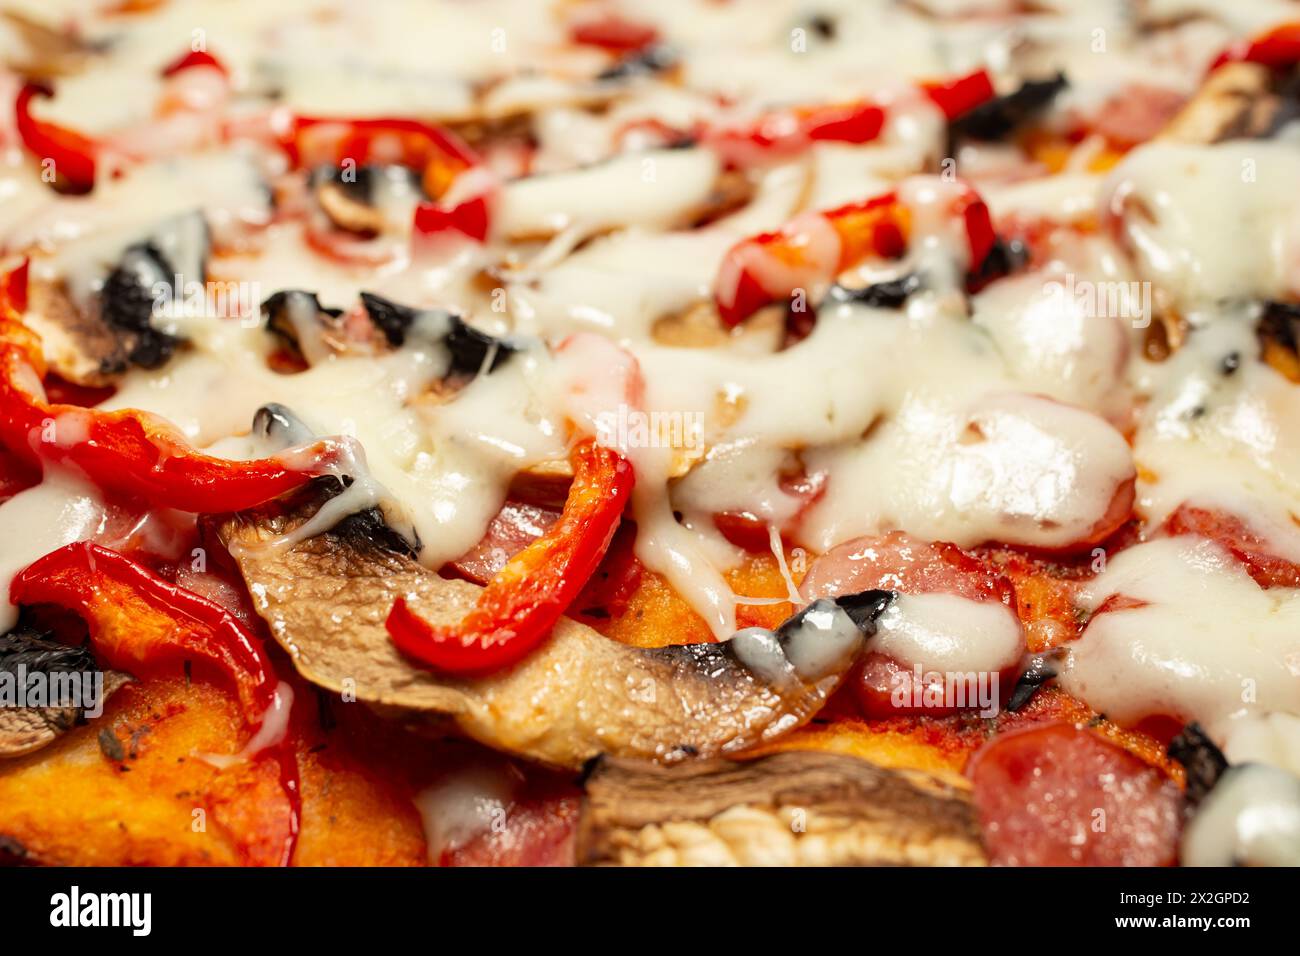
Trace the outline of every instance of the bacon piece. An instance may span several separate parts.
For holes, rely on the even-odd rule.
[[[559,511],[520,501],[508,500],[497,515],[492,519],[482,539],[470,550],[452,562],[444,570],[477,584],[486,585],[517,554],[529,544],[549,531],[561,515]]]
[[[1063,721],[998,735],[972,758],[967,770],[974,787],[974,799],[991,862],[1003,865],[1044,866],[1169,866],[1175,861],[1182,814],[1182,798],[1177,786],[1157,771],[1092,732]]]

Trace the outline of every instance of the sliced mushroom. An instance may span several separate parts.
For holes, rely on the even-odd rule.
[[[1229,766],[1226,757],[1201,726],[1194,722],[1188,724],[1170,743],[1167,750],[1168,756],[1183,766],[1186,772],[1185,797],[1190,807],[1198,806],[1212,791]]]
[[[708,761],[665,767],[627,760],[601,758],[586,781],[587,794],[577,832],[577,862],[590,865],[751,865],[802,866],[889,865],[961,866],[986,864],[970,799],[964,791],[920,772],[889,770],[853,756],[822,752],[785,752],[752,761]]]
[[[328,166],[319,169],[312,175],[312,186],[317,205],[334,227],[364,237],[375,237],[399,223],[409,223],[411,213],[417,203],[424,197],[418,172],[407,167],[394,165],[367,165],[351,169]]]
[[[87,386],[99,386],[108,384],[128,367],[127,351],[117,334],[96,316],[87,314],[74,305],[63,282],[48,282],[34,277],[30,280],[28,309],[23,320],[40,336],[47,362],[52,370],[68,381]]]
[[[1283,99],[1272,91],[1272,79],[1270,71],[1262,65],[1244,62],[1227,64],[1210,74],[1199,90],[1162,130],[1157,139],[1196,144],[1210,144],[1230,139],[1262,137],[1269,134],[1283,116]]]
[[[173,327],[177,313],[191,307],[190,295],[202,293],[210,244],[205,217],[197,211],[165,219],[146,234],[135,232],[92,244],[76,259],[60,260],[60,277],[32,276],[25,321],[40,334],[51,368],[63,378],[81,385],[106,385],[132,365],[155,369],[167,361],[180,343]]]
[[[402,347],[411,335],[442,343],[447,349],[450,357],[449,376],[475,376],[485,369],[489,372],[499,369],[520,348],[508,340],[495,337],[465,322],[460,316],[442,309],[421,309],[401,304],[369,292],[361,292],[361,298],[369,318],[392,347]]]
[[[740,635],[732,642],[647,649],[621,645],[572,620],[562,619],[545,644],[514,668],[477,679],[454,679],[413,665],[393,648],[383,622],[398,595],[435,625],[454,625],[471,609],[481,589],[467,582],[440,578],[408,557],[382,548],[349,518],[329,532],[289,547],[276,544],[320,506],[320,490],[314,499],[287,515],[267,509],[217,520],[215,530],[237,561],[258,610],[303,677],[318,685],[412,718],[446,715],[467,735],[499,750],[551,765],[576,768],[600,752],[665,761],[734,753],[795,729],[817,712],[845,676],[890,592],[826,607],[814,606],[786,632]]]
[[[950,133],[956,139],[969,139],[992,141],[1004,139],[1013,131],[1047,111],[1058,95],[1069,85],[1064,73],[1059,72],[1054,76],[1041,80],[1027,79],[1014,91],[997,97],[966,112],[950,124]]]
[[[66,686],[55,681],[81,680],[81,675],[93,671],[97,665],[87,648],[64,645],[28,627],[20,627],[0,637],[0,744],[0,758],[17,757],[42,749],[82,721],[85,716],[85,700],[60,704],[27,704],[25,698],[33,692],[31,681],[38,678],[49,693],[57,693],[53,688]],[[99,705],[131,679],[126,674],[110,671],[104,674]],[[21,698],[16,695],[19,683],[28,684]]]
[[[104,280],[99,299],[100,314],[105,324],[114,331],[125,352],[129,364],[151,369],[159,367],[170,358],[178,342],[176,337],[156,327],[155,321],[160,317],[156,298],[160,289],[169,296],[175,282],[173,267],[158,246],[149,241],[128,247],[121,259]]]
[[[1262,359],[1273,368],[1293,382],[1300,382],[1300,305],[1281,302],[1264,302],[1257,326],[1257,336],[1260,342]]]
[[[600,72],[595,78],[599,81],[617,81],[621,82],[661,74],[677,66],[679,59],[675,50],[663,44],[654,44],[624,56],[616,63]]]
[[[341,354],[348,350],[342,309],[323,307],[315,293],[299,290],[283,290],[275,293],[263,302],[261,308],[266,330],[280,340],[287,349],[310,365],[317,364],[335,354]]]

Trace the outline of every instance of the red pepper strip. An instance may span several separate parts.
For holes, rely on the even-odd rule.
[[[764,306],[793,294],[795,290],[829,280],[832,276],[867,255],[897,257],[905,251],[910,215],[893,192],[825,212],[804,214],[776,231],[752,236],[736,244],[724,257],[715,285],[714,296],[719,315],[726,324],[733,327]]]
[[[658,31],[652,26],[626,19],[613,13],[599,18],[588,19],[570,26],[570,37],[573,43],[599,47],[614,53],[626,54],[643,49],[658,41],[659,37]]]
[[[1300,61],[1300,22],[1291,22],[1276,27],[1252,39],[1239,41],[1231,45],[1214,60],[1210,67],[1210,72],[1229,62],[1250,62],[1259,64],[1275,70],[1293,66]]]
[[[221,72],[223,76],[229,76],[229,70],[220,60],[208,52],[192,50],[180,56],[163,69],[162,75],[166,77],[172,76],[185,70],[198,67],[211,67]]]
[[[221,459],[198,453],[161,420],[135,409],[110,412],[48,402],[32,394],[25,384],[37,385],[45,370],[37,336],[23,325],[12,302],[26,300],[23,265],[0,280],[0,444],[25,465],[37,467],[48,461],[74,464],[104,490],[147,501],[152,507],[167,507],[199,514],[243,510],[298,488],[327,470],[329,464],[345,458],[346,448],[333,440],[318,441],[305,456],[303,466],[292,468],[274,458],[246,461]]]
[[[412,611],[401,597],[395,602],[385,623],[393,643],[403,653],[437,670],[460,674],[486,673],[515,664],[542,642],[583,589],[599,565],[619,524],[634,483],[633,467],[622,455],[588,440],[575,448],[571,456],[574,477],[563,511],[552,529],[522,550],[496,575],[480,595],[476,606],[456,627],[433,627]]]
[[[26,257],[21,264],[6,272],[0,280],[0,294],[3,298],[2,302],[13,309],[17,317],[26,312],[28,303],[29,261]]]
[[[278,681],[273,667],[260,643],[222,606],[169,582],[116,551],[88,542],[78,542],[63,547],[33,562],[12,581],[9,598],[16,605],[52,604],[74,612],[88,621],[95,655],[109,666],[143,676],[174,668],[192,657],[208,663],[228,678],[237,692],[246,722],[256,728],[273,702]]]
[[[956,119],[973,109],[995,98],[996,92],[989,74],[983,69],[970,74],[941,81],[923,82],[920,87],[926,94],[943,112],[949,121]]]
[[[885,123],[885,111],[877,105],[864,100],[847,103],[774,111],[741,128],[702,129],[695,133],[703,144],[719,152],[730,168],[741,168],[803,150],[813,142],[833,141],[860,144],[876,140]]]
[[[53,160],[55,173],[64,180],[72,190],[86,192],[93,188],[95,178],[97,145],[93,140],[77,132],[33,117],[30,112],[30,104],[33,98],[53,96],[53,92],[47,85],[29,82],[22,87],[16,99],[15,112],[17,130],[27,150],[40,159]]]
[[[307,167],[328,164],[337,167],[350,160],[359,166],[374,162],[395,163],[424,171],[424,190],[433,198],[441,197],[454,179],[469,168],[479,165],[480,159],[466,143],[449,130],[416,120],[396,118],[346,119],[295,117],[281,139],[281,144],[296,166]]]
[[[417,205],[414,217],[414,231],[417,236],[427,237],[446,232],[457,232],[479,242],[486,241],[490,226],[488,195],[476,195],[448,209],[436,203],[422,202]]]
[[[342,457],[337,444],[329,440],[316,443],[307,468],[290,468],[275,459],[244,461],[227,460],[201,454],[173,434],[165,423],[137,410],[108,412],[40,401],[15,384],[16,373],[27,363],[20,349],[5,342],[0,348],[4,366],[0,373],[0,444],[28,465],[49,462],[74,464],[104,490],[148,501],[151,505],[195,513],[213,513],[244,510],[298,488],[326,470],[326,462]],[[77,436],[64,442],[59,432],[72,432]]]
[[[828,211],[802,215],[776,231],[747,238],[731,248],[722,261],[714,288],[715,305],[723,322],[733,327],[764,306],[792,295],[796,290],[832,280],[834,275],[868,256],[896,258],[906,252],[911,216],[893,192]],[[969,250],[968,274],[977,274],[997,240],[987,206],[973,190],[965,189],[950,211],[953,216],[961,216]]]
[[[35,561],[12,581],[9,597],[18,605],[49,604],[75,612],[87,622],[95,658],[108,666],[142,676],[178,670],[189,659],[211,666],[234,686],[246,724],[255,732],[274,703],[279,678],[262,644],[220,605],[163,579],[118,552],[87,542],[69,544]],[[261,753],[276,763],[280,786],[288,802],[288,820],[278,846],[244,847],[255,862],[289,865],[299,830],[301,797],[296,759],[288,738]]]

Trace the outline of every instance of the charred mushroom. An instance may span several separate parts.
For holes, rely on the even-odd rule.
[[[311,183],[317,206],[335,228],[367,238],[375,237],[398,223],[409,223],[411,211],[424,196],[418,172],[402,165],[366,165],[354,168],[322,167],[313,172]]]
[[[497,338],[467,323],[456,314],[440,309],[421,309],[397,303],[372,293],[362,291],[361,298],[369,318],[393,348],[402,347],[410,336],[441,342],[450,354],[449,376],[475,376],[485,369],[490,372],[501,367],[520,347],[505,339]]]
[[[1213,789],[1228,767],[1228,761],[1220,749],[1214,743],[1199,724],[1194,722],[1187,725],[1170,743],[1167,750],[1168,756],[1182,765],[1186,772],[1185,797],[1191,806],[1199,805]]]
[[[1280,123],[1291,116],[1283,98],[1274,92],[1271,72],[1265,66],[1243,62],[1224,65],[1209,75],[1199,90],[1160,132],[1159,139],[1188,143],[1209,144],[1231,139],[1254,138],[1269,135]]]
[[[343,310],[322,306],[316,294],[299,290],[281,290],[263,301],[261,308],[266,330],[282,342],[285,347],[310,366],[346,350],[346,341],[343,322]]]
[[[199,211],[167,219],[146,236],[138,236],[112,250],[105,260],[95,258],[66,271],[65,279],[32,278],[26,320],[41,336],[53,370],[68,380],[85,385],[104,385],[133,365],[153,369],[167,362],[180,342],[172,327],[178,312],[189,307],[189,298],[205,279],[209,242],[206,221]]]
[[[111,671],[104,675],[97,700],[89,700],[84,689],[96,686],[87,682],[97,666],[87,648],[65,645],[34,629],[21,625],[10,633],[0,636],[0,758],[21,756],[43,748],[86,718],[88,705],[97,706],[130,678]]]
[[[819,752],[787,752],[751,761],[704,761],[669,767],[622,759],[599,759],[586,781],[587,795],[577,829],[577,862],[590,865],[761,865],[794,866],[895,865],[952,866],[982,865],[986,862],[970,800],[962,790],[919,772],[889,770],[852,756]]]
[[[1257,325],[1257,335],[1261,348],[1261,356],[1270,366],[1293,382],[1300,382],[1300,305],[1281,302],[1266,302]]]
[[[647,47],[624,56],[618,62],[599,73],[596,78],[599,81],[623,81],[662,73],[676,66],[678,59],[676,52],[670,47],[662,44],[653,44]]]
[[[268,508],[217,521],[216,532],[235,558],[253,597],[255,607],[306,680],[411,718],[449,717],[463,733],[496,749],[555,766],[576,768],[599,753],[671,762],[692,756],[731,754],[795,729],[818,711],[843,678],[891,596],[888,591],[817,603],[776,632],[742,631],[731,642],[646,649],[622,645],[577,622],[563,618],[546,644],[514,668],[479,679],[452,679],[413,665],[392,646],[383,623],[396,597],[404,595],[418,613],[436,624],[455,624],[472,607],[480,589],[468,582],[443,579],[406,556],[361,538],[347,524],[288,548],[275,543],[321,506],[319,494],[287,515]]]
[[[1040,80],[1026,80],[1013,92],[999,96],[970,110],[950,123],[950,133],[954,139],[971,139],[989,141],[1001,140],[1024,124],[1036,118],[1048,109],[1055,99],[1069,84],[1064,74],[1058,72],[1055,76]]]

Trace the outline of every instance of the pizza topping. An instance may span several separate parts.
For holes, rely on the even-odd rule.
[[[19,605],[52,604],[70,609],[87,618],[92,626],[92,648],[110,665],[141,674],[177,664],[189,656],[213,666],[235,686],[250,726],[258,726],[274,700],[275,682],[273,669],[259,643],[228,612],[205,599],[169,583],[119,553],[93,544],[79,543],[66,546],[32,563],[14,579],[10,592],[12,602]],[[130,607],[139,617],[126,613]]]
[[[800,590],[808,597],[849,593],[867,587],[890,587],[900,594],[881,616],[867,644],[867,653],[851,685],[863,714],[878,718],[912,713],[942,716],[963,709],[996,710],[1006,694],[1025,649],[1024,633],[1014,613],[1015,599],[1010,582],[955,546],[920,542],[898,533],[853,540],[820,556],[809,569]],[[958,685],[962,691],[960,702],[955,698]]]
[[[1220,54],[1211,65],[1211,70],[1219,70],[1226,64],[1245,62],[1259,64],[1274,70],[1292,66],[1300,61],[1300,22],[1291,22],[1278,25],[1250,39],[1238,41]]]
[[[1187,825],[1181,844],[1181,862],[1188,866],[1300,866],[1300,777],[1277,768],[1261,764],[1245,764],[1228,768]]]
[[[1216,785],[1228,767],[1228,761],[1222,752],[1199,725],[1194,722],[1185,726],[1169,745],[1167,755],[1182,765],[1186,772],[1185,797],[1192,806],[1198,806]]]
[[[968,272],[978,274],[996,239],[985,203],[967,186],[932,188],[927,184],[900,195],[890,193],[824,212],[807,213],[787,223],[777,232],[764,233],[741,242],[730,250],[719,271],[714,288],[715,303],[724,322],[734,326],[765,305],[788,297],[803,289],[805,296],[828,285],[838,273],[868,257],[894,259],[907,252],[914,214],[923,216],[920,223],[938,233],[948,231],[942,220],[949,218],[958,223],[966,246],[960,260]],[[935,205],[943,210],[938,215],[926,209]]]
[[[1092,615],[1081,638],[1072,644],[1059,680],[1064,688],[1119,722],[1131,725],[1147,717],[1160,716],[1198,722],[1218,738],[1226,730],[1224,721],[1237,712],[1297,711],[1294,661],[1300,624],[1300,592],[1289,588],[1261,589],[1243,566],[1216,542],[1191,536],[1155,540],[1126,549],[1110,559],[1104,572],[1081,589],[1080,602]],[[1223,607],[1233,607],[1233,624],[1226,632],[1221,618]]]
[[[315,293],[298,290],[282,290],[272,295],[262,303],[261,309],[266,329],[309,365],[314,365],[345,349],[346,344],[342,309],[323,307]]]
[[[578,446],[571,457],[575,475],[564,509],[554,526],[518,554],[489,582],[474,610],[454,629],[432,628],[409,609],[405,599],[398,597],[385,624],[396,646],[408,656],[438,670],[450,673],[482,673],[501,669],[520,660],[548,636],[556,621],[571,605],[596,570],[616,530],[634,482],[632,466],[618,454],[588,441]]]
[[[1040,80],[1026,80],[1013,92],[990,99],[981,94],[969,108],[948,115],[951,121],[950,129],[955,137],[985,140],[1000,140],[1027,122],[1043,114],[1053,101],[1068,85],[1065,75],[1059,72],[1053,77]]]
[[[1192,143],[1218,143],[1229,139],[1250,138],[1266,135],[1273,131],[1275,124],[1286,116],[1279,97],[1273,94],[1270,75],[1264,67],[1246,63],[1237,63],[1220,68],[1207,78],[1199,91],[1158,131],[1161,139]],[[1150,138],[1150,134],[1135,136],[1131,142],[1140,142]]]
[[[814,601],[786,621],[775,631],[754,627],[740,630],[728,640],[731,650],[741,662],[768,681],[779,686],[815,682],[829,675],[842,672],[858,655],[865,636],[869,638],[876,633],[882,619],[895,600],[895,595],[890,591],[872,590]]]
[[[413,335],[427,342],[438,342],[446,348],[450,363],[446,375],[476,375],[483,371],[493,372],[520,349],[507,340],[497,338],[467,323],[458,315],[442,310],[421,310],[394,302],[372,293],[362,292],[361,299],[368,316],[391,346],[400,347],[406,344],[407,337]]]
[[[112,670],[103,676],[97,692],[83,676],[96,669],[96,662],[87,648],[71,646],[53,639],[52,634],[21,624],[0,637],[0,747],[0,758],[21,756],[45,747],[87,717],[130,678]],[[33,685],[45,688],[37,704],[28,703]],[[79,697],[72,687],[72,681],[81,682]]]
[[[1300,214],[1283,185],[1300,175],[1300,158],[1289,144],[1267,141],[1231,141],[1207,146],[1155,142],[1130,154],[1113,172],[1109,181],[1109,203],[1121,241],[1132,251],[1140,278],[1154,283],[1178,308],[1191,309],[1217,300],[1288,297],[1292,290],[1290,265],[1300,249]],[[1206,180],[1236,184],[1231,188],[1210,190],[1203,187]]]
[[[52,163],[53,172],[69,191],[77,193],[89,191],[94,186],[99,145],[84,135],[53,123],[37,119],[31,112],[31,103],[38,98],[47,98],[53,95],[52,89],[46,85],[27,83],[19,92],[15,105],[16,127],[26,149],[42,161]]]
[[[306,679],[337,692],[347,689],[359,700],[417,715],[449,715],[464,733],[499,750],[557,766],[576,768],[601,752],[671,762],[693,757],[735,753],[788,732],[815,715],[839,684],[853,660],[831,655],[841,668],[814,681],[774,684],[742,663],[729,642],[649,648],[628,647],[561,616],[546,641],[512,667],[486,677],[450,677],[411,664],[394,647],[385,628],[386,612],[398,595],[431,626],[454,628],[473,610],[483,591],[464,581],[440,578],[404,556],[334,530],[279,550],[261,545],[285,537],[306,515],[285,516],[274,508],[224,521],[219,532],[239,564],[258,611]],[[799,642],[799,653],[820,669],[826,645]]]
[[[601,757],[585,781],[587,797],[577,826],[577,861],[584,865],[758,865],[801,866],[903,865],[924,866],[982,865],[984,861],[967,795],[960,789],[921,773],[890,770],[848,755],[808,752],[787,752],[748,761],[696,762],[669,768]]]
[[[1181,815],[1181,796],[1176,786],[1154,769],[1094,733],[1069,724],[1057,723],[1001,733],[971,758],[967,771],[974,788],[974,800],[991,863],[998,865],[1053,866],[1166,866],[1175,862]]]
[[[500,758],[476,757],[458,763],[415,796],[423,820],[430,866],[572,866],[574,833],[581,793],[568,778],[531,769],[526,775],[521,767]]]

